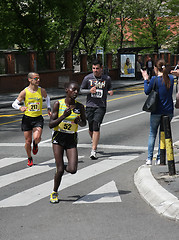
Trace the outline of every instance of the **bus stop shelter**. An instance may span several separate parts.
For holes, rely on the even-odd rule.
[[[137,65],[138,53],[143,50],[145,49],[149,49],[151,47],[132,47],[128,48],[124,48],[118,49],[118,53],[119,71],[119,79],[136,79],[137,71]]]

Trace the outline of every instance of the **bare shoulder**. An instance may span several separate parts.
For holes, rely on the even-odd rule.
[[[25,99],[26,93],[25,89],[23,89],[19,94],[17,98],[20,102]]]
[[[46,88],[41,88],[41,92],[43,97],[46,98],[47,97],[47,93],[45,89]]]

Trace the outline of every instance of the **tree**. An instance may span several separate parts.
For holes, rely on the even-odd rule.
[[[173,35],[172,31],[176,30],[176,19],[170,17],[171,15],[171,11],[169,7],[171,3],[171,1],[151,0],[153,1],[143,1],[143,11],[142,18],[139,18],[131,20],[129,27],[132,32],[132,35],[135,42],[136,46],[147,46],[152,47],[151,51],[156,51],[157,53],[162,44],[166,43],[166,39],[170,39]],[[174,27],[170,28],[172,24],[172,22]]]
[[[135,41],[136,46],[151,46],[156,50],[171,36],[173,45],[178,39],[172,38],[174,34],[165,27],[169,22],[169,16],[178,14],[177,10],[178,8],[176,4],[179,0],[168,0],[168,1],[154,0],[149,1],[139,0],[59,0],[0,0],[0,34],[1,32],[0,45],[1,48],[13,48],[15,44],[20,50],[25,51],[32,49],[36,51],[45,58],[46,51],[50,49],[56,49],[62,55],[66,48],[73,50],[75,54],[77,53],[86,52],[90,55],[95,52],[96,46],[100,46],[104,47],[105,52],[110,51],[116,52],[118,48],[122,48],[127,39],[126,32],[130,30]],[[165,18],[167,15],[168,19]]]

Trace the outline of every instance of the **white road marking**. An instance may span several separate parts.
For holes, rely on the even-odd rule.
[[[0,176],[0,188],[8,185],[21,180],[37,175],[51,170],[56,168],[55,161],[55,159],[51,159],[51,160],[46,161],[37,165],[35,165],[32,167],[24,169],[14,172],[4,175]],[[67,158],[65,157],[64,156],[64,161],[67,162]],[[79,159],[85,157],[83,156],[79,156]]]
[[[108,145],[98,144],[98,149],[102,148],[103,149],[115,149],[132,150],[140,150],[145,151],[149,148],[142,146],[133,146],[117,145]],[[49,141],[45,141],[39,145],[41,146],[39,147],[52,147],[52,144],[50,143],[47,142]],[[78,147],[85,148],[91,148],[91,144],[78,144]],[[8,147],[15,146],[15,144],[13,143],[3,143],[4,148],[5,146]],[[0,145],[1,147],[1,142]]]
[[[0,143],[0,146],[3,147],[21,147],[25,145],[25,143]]]
[[[148,147],[136,146],[132,146],[116,145],[110,145],[98,144],[98,149],[102,148],[103,149],[113,149],[128,150],[141,150],[145,151],[149,148]],[[78,147],[85,148],[90,148],[91,146],[91,144],[78,144]]]
[[[106,125],[114,123],[120,121],[128,119],[145,113],[147,112],[141,111],[143,112],[139,112],[125,117],[117,119],[107,122],[101,124],[101,127]],[[24,143],[8,143],[11,145],[7,145],[7,143],[0,143],[0,146],[24,146]],[[40,142],[39,145],[43,145],[43,143],[51,142],[51,138]],[[84,131],[88,131],[88,128],[81,128],[83,129],[79,129],[78,132],[79,133]],[[118,111],[117,109],[116,111]]]
[[[99,188],[92,192],[80,199],[73,203],[74,204],[91,203],[99,203],[116,202],[122,202],[121,198],[119,194],[118,190],[114,181],[112,181],[108,183]]]
[[[145,113],[147,112],[142,111],[137,113],[121,118],[117,119],[107,122],[101,124],[101,127],[106,125],[111,124],[115,122],[116,122],[128,119]],[[78,133],[86,131],[88,131],[88,128],[81,128],[83,129],[79,129],[78,132]],[[47,139],[49,140],[45,140],[45,142],[51,141],[51,139]],[[41,143],[42,144],[44,141],[41,142]]]
[[[140,112],[139,112],[125,117],[117,119],[104,123],[101,124],[101,126],[103,126],[116,122],[128,119],[139,115],[144,114],[144,111]]]
[[[93,164],[85,168],[78,170],[78,171],[75,175],[67,174],[63,176],[62,182],[59,190],[62,190],[69,187],[81,182],[110,170],[119,166],[124,163],[128,162],[136,158],[138,156],[128,156],[124,155],[126,156],[119,156],[118,159],[114,159],[104,160],[99,162],[95,164]],[[53,188],[53,180],[44,183],[14,195],[10,197],[0,201],[0,207],[12,207],[23,206],[27,206],[37,201],[50,195],[51,192],[50,192]]]
[[[2,168],[16,163],[21,162],[26,160],[26,158],[2,158],[4,159],[0,159],[0,168]]]
[[[106,112],[106,115],[118,112],[121,110],[113,110],[115,111]]]

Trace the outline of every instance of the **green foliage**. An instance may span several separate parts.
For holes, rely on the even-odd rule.
[[[175,26],[172,24],[176,24],[176,19],[171,18],[171,11],[169,8],[169,2],[172,3],[169,1],[165,1],[165,2],[157,0],[152,0],[152,1],[144,3],[144,13],[143,18],[133,19],[130,23],[129,27],[133,34],[134,41],[136,46],[142,46],[151,47],[151,51],[153,52],[154,51],[158,52],[161,46],[166,44],[166,41],[172,38],[174,29],[176,32],[177,28],[176,27],[170,28],[170,25]]]
[[[156,0],[147,1],[141,0],[0,0],[0,34],[1,32],[0,45],[0,49],[14,48],[15,45],[21,50],[25,52],[30,49],[36,50],[41,58],[45,58],[46,51],[52,49],[57,49],[58,53],[58,59],[60,59],[66,48],[73,50],[75,55],[85,52],[90,55],[95,53],[96,46],[102,46],[106,52],[112,52],[116,53],[118,48],[124,47],[127,40],[126,31],[130,29],[136,46],[149,46],[156,50],[167,40],[172,51],[176,51],[178,37],[173,38],[173,33],[166,28],[167,23],[164,18],[159,19],[159,17],[174,16],[178,16],[179,0],[170,0],[166,1]]]

